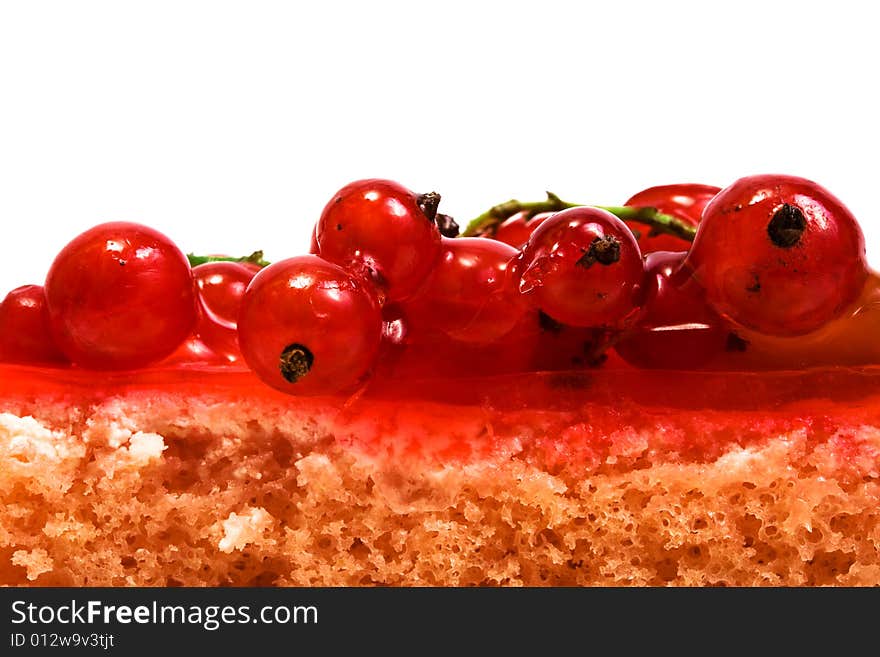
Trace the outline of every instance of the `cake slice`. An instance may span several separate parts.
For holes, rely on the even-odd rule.
[[[7,585],[67,586],[378,585],[877,585],[880,573],[880,368],[854,368],[777,374],[683,373],[624,371],[513,375],[466,381],[410,382],[405,393],[377,390],[357,398],[295,398],[268,388],[246,370],[174,369],[110,376],[2,365],[0,429],[0,582]]]
[[[358,180],[335,194],[316,223],[311,252],[267,265],[260,257],[193,265],[169,238],[145,226],[120,222],[94,226],[60,250],[43,285],[17,288],[0,306],[0,584],[18,586],[540,586],[805,586],[880,585],[880,279],[868,269],[862,235],[853,215],[825,189],[800,178],[773,175],[745,177],[724,189],[684,184],[647,190],[620,208],[575,207],[550,194],[545,203],[505,203],[478,217],[458,239],[452,220],[437,213],[439,194],[415,194],[391,180]],[[658,231],[677,252],[649,250]]]

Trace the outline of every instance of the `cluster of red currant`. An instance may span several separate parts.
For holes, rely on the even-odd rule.
[[[68,365],[97,370],[132,370],[164,360],[179,361],[200,359],[217,363],[240,358],[236,328],[238,305],[245,288],[261,265],[257,262],[206,262],[195,267],[169,238],[152,228],[128,222],[115,222],[98,225],[74,238],[55,258],[44,285],[25,285],[10,292],[0,305],[0,361]]]
[[[841,202],[816,183],[790,176],[767,175],[742,178],[726,188],[688,184],[654,187],[639,193],[617,208],[572,205],[551,194],[541,203],[502,203],[470,223],[460,237],[454,220],[438,212],[439,194],[417,194],[392,181],[375,179],[356,181],[335,193],[315,225],[310,253],[265,265],[259,253],[244,259],[186,257],[166,236],[142,225],[119,222],[99,225],[75,238],[55,258],[44,285],[13,289],[0,306],[0,360],[71,364],[90,369],[132,369],[156,363],[223,363],[242,359],[268,385],[295,394],[326,394],[352,390],[369,377],[443,376],[568,368],[598,364],[608,351],[639,367],[699,367],[730,347],[738,328],[777,337],[807,334],[841,315],[859,296],[868,275],[864,240],[856,220]]]

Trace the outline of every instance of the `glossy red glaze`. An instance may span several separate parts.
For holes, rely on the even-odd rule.
[[[692,369],[704,366],[730,344],[734,347],[738,344],[726,322],[706,304],[704,292],[681,267],[687,253],[658,251],[648,254],[645,260],[645,276],[639,313],[632,327],[615,344],[615,349],[627,362],[638,367],[676,369]]]
[[[444,378],[455,379],[476,379],[500,375],[536,373],[550,371],[602,370],[631,367],[609,350],[613,333],[603,329],[573,327],[560,324],[532,309],[524,314],[511,331],[490,343],[481,344],[453,339],[447,334],[432,328],[411,329],[403,319],[391,319],[393,339],[386,337],[372,379],[378,387],[395,382]]]
[[[45,284],[45,292],[53,336],[60,349],[75,364],[94,369],[125,369],[138,368],[161,359],[176,350],[191,331],[196,319],[196,304],[192,273],[186,257],[168,237],[149,227],[127,222],[113,222],[98,225],[79,235],[61,250],[50,267]]]
[[[190,336],[170,355],[157,364],[161,367],[187,367],[210,366],[223,366],[238,362],[242,359],[237,339],[237,331],[230,331],[235,342],[232,346],[226,342],[226,348],[220,352],[215,351],[205,343],[199,335],[194,334]]]
[[[389,302],[401,301],[413,295],[425,281],[440,254],[440,234],[434,222],[426,216],[418,204],[418,195],[392,180],[368,179],[351,183],[337,192],[324,209],[315,227],[314,239],[318,255],[375,284],[380,292],[380,297]]]
[[[871,272],[859,297],[841,316],[808,333],[794,336],[775,336],[744,328],[736,328],[735,332],[742,340],[741,349],[726,350],[706,366],[713,369],[745,371],[800,370],[820,367],[856,366],[880,363],[880,342],[875,337],[880,334],[880,278]]]
[[[651,187],[637,193],[628,199],[624,205],[640,208],[647,207],[654,207],[662,213],[673,216],[695,227],[700,221],[703,210],[708,203],[721,189],[715,186],[692,183],[681,183]],[[669,234],[651,235],[651,228],[647,225],[632,221],[626,221],[627,225],[637,234],[639,246],[643,254],[659,251],[687,251],[690,247],[690,242]]]
[[[618,323],[635,310],[637,292],[643,276],[642,258],[634,236],[621,220],[604,210],[592,207],[576,207],[556,213],[545,221],[533,232],[520,257],[511,269],[520,291],[538,308],[557,321],[573,326],[594,327]],[[605,261],[592,257],[597,244],[613,244],[617,250],[615,258]]]
[[[388,307],[386,311],[386,332],[373,377],[374,381],[403,381],[449,377],[472,378],[532,370],[532,358],[537,345],[537,327],[524,316],[515,326],[504,335],[488,343],[459,340],[431,325],[410,322],[402,308]]]
[[[670,349],[667,337],[649,336],[638,356],[628,354],[639,366],[629,363],[610,347],[620,336],[624,341],[639,334],[638,322],[649,320],[645,315],[635,315],[632,326],[620,331],[562,325],[535,312],[526,314],[520,324],[498,344],[468,346],[435,330],[407,334],[405,322],[398,318],[391,323],[396,345],[391,362],[399,364],[395,376],[404,371],[407,379],[447,376],[484,376],[498,373],[579,370],[589,370],[601,377],[609,370],[626,369],[665,368],[673,378],[683,371],[703,370],[762,373],[784,371],[795,372],[813,368],[858,367],[880,364],[880,292],[880,277],[871,275],[857,300],[845,314],[813,332],[798,336],[771,336],[723,323],[726,332],[697,330],[696,340]],[[699,288],[686,278],[672,276],[678,290],[667,285],[663,299],[682,298],[685,309],[673,303],[663,310],[663,317],[697,317],[708,326],[718,318],[700,299]],[[670,319],[661,319],[658,324],[677,325]],[[393,379],[381,365],[378,374]],[[664,267],[657,264],[658,275],[665,277]],[[662,255],[648,257],[654,265]],[[718,341],[723,337],[723,345],[718,353]]]
[[[575,356],[589,330],[564,327],[555,332],[532,318],[504,339],[509,353],[530,356],[512,362],[503,353],[447,340],[445,352],[427,338],[402,354],[410,360],[399,369],[379,369],[359,393],[307,398],[280,392],[262,383],[245,365],[166,365],[125,372],[93,372],[66,366],[43,367],[0,364],[0,410],[32,415],[51,414],[53,404],[89,406],[119,396],[148,405],[159,395],[180,395],[180,403],[203,398],[211,403],[228,403],[260,415],[284,410],[307,418],[321,417],[331,425],[335,439],[352,448],[399,459],[465,463],[514,450],[526,460],[542,463],[548,470],[593,467],[612,456],[619,460],[643,453],[645,436],[651,436],[651,451],[694,462],[709,461],[734,448],[762,447],[768,436],[798,431],[810,441],[826,443],[841,460],[877,456],[855,438],[855,427],[880,425],[880,348],[875,337],[880,329],[880,279],[871,276],[858,301],[858,312],[836,320],[818,334],[791,338],[763,337],[772,343],[751,345],[736,358],[751,359],[729,367],[776,367],[781,371],[719,371],[655,370],[632,367],[613,356],[598,369],[563,360],[560,355],[569,347]],[[535,353],[557,360],[549,365],[562,371],[538,372],[531,355]],[[799,366],[798,358],[812,358],[807,368]]]
[[[674,460],[700,462],[715,459],[732,448],[762,447],[769,436],[800,431],[812,442],[826,442],[841,456],[863,453],[872,446],[859,443],[851,431],[860,426],[880,426],[880,367],[845,368],[773,373],[670,372],[654,370],[624,370],[515,374],[490,377],[410,380],[404,387],[395,381],[377,380],[358,396],[302,397],[287,395],[262,384],[252,372],[238,367],[197,367],[153,368],[127,373],[101,373],[65,368],[50,368],[2,364],[0,368],[0,410],[36,415],[51,414],[53,403],[88,406],[119,396],[148,406],[159,395],[180,395],[180,403],[198,399],[237,406],[245,415],[284,412],[304,418],[319,418],[328,423],[336,440],[353,448],[404,461],[432,460],[450,464],[515,452],[526,461],[538,462],[550,471],[595,466],[613,455],[617,460],[642,456],[649,435],[652,453],[674,455]]]
[[[0,361],[5,362],[34,363],[61,363],[67,360],[56,345],[50,329],[49,315],[46,306],[43,286],[26,284],[9,292],[0,305]]]
[[[246,362],[264,382],[280,390],[301,395],[329,394],[348,389],[357,384],[374,365],[382,333],[382,316],[374,294],[364,283],[337,266],[313,255],[303,255],[273,263],[254,276],[243,297],[238,324],[240,346]],[[280,365],[283,352],[293,345],[303,346],[312,359],[309,370],[296,380],[283,377]]]
[[[748,328],[771,335],[799,335],[815,330],[841,314],[859,296],[868,274],[864,239],[856,219],[838,199],[816,183],[797,177],[781,175],[758,175],[740,179],[719,193],[707,206],[685,265],[706,291],[707,299],[719,313]],[[774,224],[784,211],[795,216],[802,224],[796,243],[786,246],[775,243],[771,235]]]

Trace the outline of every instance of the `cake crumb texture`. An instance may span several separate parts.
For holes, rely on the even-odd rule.
[[[880,431],[872,425],[796,426],[785,432],[745,441],[733,435],[713,458],[686,458],[643,431],[621,429],[604,437],[601,456],[566,466],[548,462],[545,439],[520,426],[507,438],[493,434],[498,448],[458,462],[418,455],[403,459],[391,449],[358,450],[321,412],[292,414],[277,406],[231,407],[217,399],[181,400],[171,395],[149,402],[121,397],[85,408],[7,403],[0,419],[0,584],[20,586],[336,586],[340,585],[649,586],[855,586],[880,584]]]

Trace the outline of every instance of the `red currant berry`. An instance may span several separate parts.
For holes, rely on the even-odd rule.
[[[419,295],[409,302],[403,304],[403,313],[416,330],[434,328],[464,342],[484,343],[493,341],[509,332],[518,322],[528,308],[518,291],[513,286],[507,270],[510,263],[519,254],[518,250],[504,243],[480,238],[444,238],[441,256]]]
[[[310,244],[308,253],[313,254],[318,254],[319,248],[317,241],[316,234],[316,226],[313,225],[310,240]]]
[[[75,364],[94,369],[127,369],[141,367],[171,354],[190,333],[196,319],[196,302],[191,268],[185,256],[169,238],[152,228],[128,222],[113,222],[96,226],[78,236],[62,249],[52,264],[46,279],[45,291],[53,335],[62,351]]]
[[[430,273],[440,253],[440,233],[435,223],[439,194],[417,195],[396,182],[378,179],[369,179],[354,182],[341,189],[325,207],[315,227],[315,239],[318,255],[375,284],[382,300],[390,302],[404,300],[415,293]]]
[[[218,261],[204,263],[193,268],[193,274],[198,292],[200,304],[200,310],[195,333],[210,350],[231,362],[237,361],[241,356],[238,344],[237,323],[242,297],[247,287],[259,268],[251,264],[229,261]]]
[[[520,292],[529,296],[537,307],[556,321],[573,326],[590,327],[616,324],[635,311],[637,291],[643,275],[642,258],[634,236],[622,221],[607,211],[591,207],[575,207],[557,213],[543,222],[532,234],[513,270]]]
[[[495,239],[520,249],[525,245],[532,233],[542,222],[554,213],[550,212],[539,213],[529,218],[528,212],[519,212],[510,217],[499,225],[492,236]]]
[[[374,292],[366,287],[362,280],[354,277],[338,266],[313,255],[303,255],[280,261],[266,267],[256,275],[244,294],[238,321],[240,347],[247,364],[264,382],[284,392],[305,395],[331,394],[349,389],[359,383],[373,366],[377,356],[383,328],[383,318]]]
[[[701,367],[724,350],[731,335],[724,321],[706,303],[703,289],[681,268],[687,252],[660,252],[649,253],[645,259],[646,273],[642,305],[634,326],[622,336],[615,346],[617,352],[630,364],[645,368],[674,369],[691,369]]]
[[[0,304],[0,361],[7,362],[38,363],[60,363],[68,361],[58,348],[51,334],[48,310],[46,306],[43,287],[38,285],[26,285],[12,290]]]
[[[229,261],[218,261],[204,263],[193,268],[193,275],[201,303],[208,317],[219,325],[235,330],[242,297],[248,285],[259,269],[239,262]]]
[[[628,200],[624,205],[638,208],[653,207],[661,212],[675,217],[695,227],[700,221],[703,210],[710,200],[720,191],[719,187],[701,184],[682,183],[651,187],[637,193]],[[645,254],[657,251],[686,251],[690,246],[689,242],[673,235],[666,234],[652,235],[650,226],[633,221],[626,221],[637,237],[641,252]]]
[[[868,273],[863,235],[855,218],[837,198],[814,182],[787,175],[757,175],[740,179],[719,193],[706,207],[686,263],[699,283],[705,287],[707,299],[719,313],[746,327],[771,335],[799,335],[815,330],[837,316],[857,298],[863,287]]]

